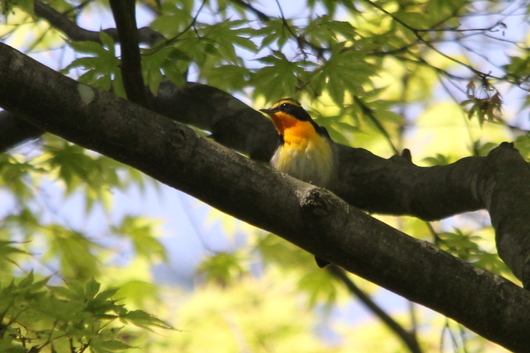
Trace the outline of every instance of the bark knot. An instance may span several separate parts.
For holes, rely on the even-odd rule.
[[[391,161],[399,164],[408,165],[414,165],[412,161],[411,151],[408,149],[404,149],[401,155],[397,154],[391,157],[390,158]]]
[[[327,216],[333,211],[333,207],[331,202],[328,197],[327,192],[323,189],[315,187],[309,189],[303,193],[300,201],[300,205],[303,212],[310,216],[323,217]]]
[[[172,146],[176,148],[180,148],[184,146],[188,139],[185,130],[176,124],[175,125],[169,132],[169,142]]]

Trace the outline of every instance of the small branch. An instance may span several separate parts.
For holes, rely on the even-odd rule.
[[[478,76],[483,77],[490,77],[490,75],[482,73],[471,66],[460,61],[447,55],[436,48],[430,42],[426,40],[419,34],[419,30],[409,25],[383,8],[383,7],[369,0],[363,0],[380,11],[391,17],[394,21],[398,23],[412,32],[420,42],[424,44],[431,49],[441,55],[447,59],[467,68],[467,69],[471,71]]]
[[[135,15],[135,1],[129,0],[110,0],[110,4],[114,18],[117,27],[121,50],[121,70],[124,87],[128,99],[147,108],[148,106],[145,86],[142,74],[141,58],[139,48],[139,41],[138,32]]]
[[[392,20],[401,25],[413,33],[416,38],[422,43],[435,52],[448,60],[453,62],[465,68],[474,74],[482,79],[495,79],[495,80],[507,82],[516,86],[525,91],[529,91],[530,89],[525,87],[519,82],[515,80],[501,77],[494,76],[489,73],[485,73],[451,56],[444,53],[435,47],[432,43],[421,36],[420,32],[425,32],[432,31],[432,29],[428,30],[422,30],[415,28],[398,18],[378,4],[377,4],[370,0],[364,0],[364,1],[385,14],[392,18]],[[500,22],[498,22],[493,26],[489,28],[490,30],[498,26]]]
[[[86,40],[89,41],[100,42],[98,32],[85,30],[81,28],[67,16],[60,13],[48,5],[40,1],[34,1],[34,7],[35,15],[46,20],[55,28],[60,30],[66,34],[68,38],[74,41],[82,41]],[[107,33],[113,37],[115,36],[110,33]]]
[[[307,53],[303,50],[306,45],[310,47],[315,53],[318,59],[323,59],[323,53],[328,50],[328,49],[317,46],[311,43],[303,36],[298,34],[289,24],[283,12],[281,5],[278,0],[275,0],[279,11],[282,22],[285,27],[289,33],[296,41],[299,49],[301,53],[307,61]]]
[[[190,30],[190,29],[194,28],[198,18],[202,10],[205,5],[207,0],[203,0],[197,11],[197,12],[188,26],[177,35],[172,38],[167,39],[163,41],[160,45],[155,48],[152,49],[152,52],[155,52],[165,47],[166,46],[170,45],[176,41],[184,34]]]
[[[270,17],[264,13],[260,11],[248,3],[243,0],[230,0],[234,3],[250,11],[256,15],[259,19],[260,21],[265,22],[270,21]]]
[[[42,18],[49,22],[53,27],[65,33],[70,40],[75,41],[90,41],[100,43],[99,32],[87,30],[80,27],[66,15],[60,13],[45,3],[36,0],[34,3],[35,14],[40,18]],[[142,43],[152,45],[165,38],[161,34],[147,27],[144,27],[138,30],[139,40]],[[106,29],[103,31],[116,41],[115,42],[119,41],[118,33],[116,29]]]
[[[341,281],[348,289],[355,296],[387,326],[391,331],[395,333],[408,348],[411,353],[421,353],[422,351],[414,334],[406,330],[380,307],[363,291],[358,287],[355,284],[347,274],[340,268],[334,265],[331,265],[327,267],[328,272]]]
[[[359,105],[363,114],[372,122],[381,133],[384,137],[395,155],[399,155],[399,151],[394,145],[390,136],[388,132],[375,116],[373,112],[358,96],[354,96],[354,102]]]

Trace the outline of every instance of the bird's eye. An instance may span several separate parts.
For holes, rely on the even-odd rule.
[[[287,103],[283,103],[281,106],[283,108],[285,108],[289,105]]]

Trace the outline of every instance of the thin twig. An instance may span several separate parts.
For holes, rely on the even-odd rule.
[[[392,20],[401,25],[413,33],[418,40],[429,48],[443,57],[467,69],[479,77],[486,79],[491,78],[501,81],[505,81],[513,84],[523,90],[528,91],[530,90],[530,88],[524,88],[520,83],[504,78],[495,76],[490,73],[486,73],[482,72],[467,64],[451,56],[444,53],[433,45],[432,43],[421,36],[420,33],[425,30],[420,30],[411,26],[388,11],[378,4],[377,4],[370,0],[364,0],[364,1],[385,14],[392,18]]]
[[[260,20],[261,21],[265,22],[270,21],[270,17],[243,0],[230,0],[233,2],[241,6],[255,14]]]
[[[390,147],[395,155],[399,155],[399,151],[394,144],[389,134],[383,125],[379,121],[375,116],[371,108],[370,108],[357,96],[353,96],[354,100],[356,104],[358,104],[361,109],[362,113],[372,122],[385,138]]]
[[[354,295],[371,311],[393,332],[399,337],[412,353],[422,353],[422,351],[417,340],[416,335],[406,330],[381,308],[363,291],[358,287],[355,284],[347,274],[340,268],[334,265],[330,265],[326,267],[332,275],[340,280],[348,289]]]

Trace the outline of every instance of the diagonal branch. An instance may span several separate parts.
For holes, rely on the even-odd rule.
[[[233,216],[278,235],[314,254],[418,303],[422,304],[461,323],[482,336],[516,352],[530,352],[530,293],[499,276],[474,267],[442,251],[430,244],[410,237],[352,207],[331,193],[277,173],[230,150],[201,137],[186,127],[118,97],[111,93],[91,88],[59,74],[0,42],[0,106],[39,127],[75,143],[130,165],[162,182],[187,193]],[[503,147],[493,154],[491,163],[504,155],[512,156],[510,149]],[[505,161],[517,162],[513,158]]]
[[[0,111],[0,151],[2,151],[4,146],[11,148],[29,139],[35,139],[42,135],[44,131],[25,121],[17,118],[12,114],[6,111]]]

